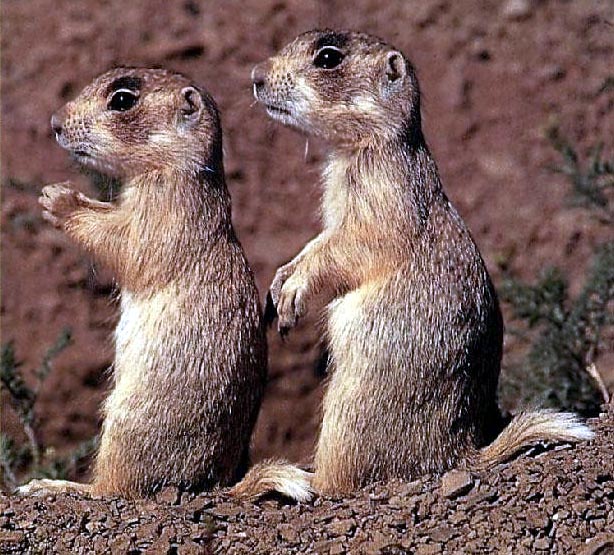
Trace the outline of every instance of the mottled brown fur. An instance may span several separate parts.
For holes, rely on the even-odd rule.
[[[395,478],[411,479],[426,473],[443,471],[464,460],[479,458],[477,450],[491,440],[499,419],[496,397],[502,347],[503,324],[497,298],[486,268],[469,231],[443,191],[436,166],[421,132],[419,85],[412,66],[400,52],[376,38],[355,32],[314,31],[304,34],[253,71],[254,93],[271,117],[306,134],[324,138],[332,148],[324,175],[323,230],[296,258],[278,271],[270,291],[279,316],[279,330],[287,333],[317,297],[327,302],[325,329],[330,354],[329,377],[323,404],[323,420],[315,455],[314,489],[335,494],[351,491],[370,482]],[[251,474],[234,490],[253,498],[259,484]],[[333,68],[317,66],[324,49],[334,56],[340,52],[343,60]],[[509,443],[489,452],[496,460],[509,451]]]
[[[255,281],[231,225],[230,200],[223,174],[220,121],[213,100],[184,76],[162,70],[122,68],[103,74],[54,116],[52,123],[60,144],[76,155],[81,163],[123,180],[123,189],[117,204],[95,201],[62,185],[45,186],[41,199],[45,217],[114,271],[121,289],[121,316],[115,336],[114,386],[104,405],[104,420],[100,449],[95,462],[92,486],[84,485],[82,491],[140,496],[167,484],[196,488],[233,484],[245,470],[250,435],[258,413],[266,377],[266,347]],[[137,88],[138,104],[126,111],[110,110],[109,103],[117,82]],[[75,487],[61,482],[56,489]],[[42,488],[54,489],[53,484],[43,483]]]

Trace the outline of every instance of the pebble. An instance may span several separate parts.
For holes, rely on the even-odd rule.
[[[461,470],[451,470],[444,475],[441,480],[441,492],[443,496],[451,499],[465,494],[471,490],[474,484],[473,479],[469,472]]]
[[[531,0],[508,0],[503,6],[501,10],[503,16],[507,19],[516,21],[526,19],[532,15],[533,6]]]
[[[327,531],[333,536],[348,535],[356,528],[356,521],[353,519],[345,519],[343,520],[336,520],[326,527]]]

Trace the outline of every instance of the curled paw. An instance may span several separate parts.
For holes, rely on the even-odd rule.
[[[278,317],[278,329],[280,334],[284,336],[288,333],[290,329],[296,326],[298,319],[306,313],[306,299],[308,287],[306,281],[296,274],[292,274],[285,282],[281,288],[276,305]]]
[[[282,288],[287,280],[294,273],[295,266],[291,262],[278,268],[276,272],[272,283],[269,289],[269,295],[274,306],[278,306]]]
[[[42,190],[42,194],[39,198],[39,202],[43,208],[42,217],[56,227],[60,228],[73,213],[87,202],[87,198],[81,193],[66,186],[68,182],[64,183],[45,186]]]

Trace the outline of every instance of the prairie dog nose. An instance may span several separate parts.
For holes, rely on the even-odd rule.
[[[56,136],[57,137],[61,135],[63,130],[62,123],[60,119],[57,114],[53,114],[51,118],[51,127]]]
[[[256,88],[260,88],[264,85],[266,76],[266,71],[263,64],[257,64],[252,70],[251,77],[253,84]]]
[[[253,84],[253,92],[254,96],[258,101],[259,97],[259,93],[261,93],[265,85],[266,81],[266,69],[265,64],[261,64],[255,65],[251,73],[251,76]]]

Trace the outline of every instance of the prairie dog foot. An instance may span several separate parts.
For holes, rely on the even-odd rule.
[[[16,489],[15,494],[20,495],[43,496],[56,493],[76,493],[89,495],[91,492],[91,485],[64,480],[42,479],[34,479]]]

